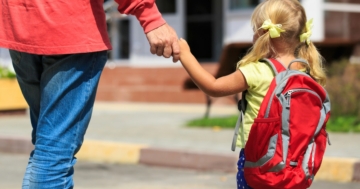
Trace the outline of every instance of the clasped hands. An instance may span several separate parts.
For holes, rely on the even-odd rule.
[[[150,52],[153,54],[167,58],[173,57],[173,63],[177,62],[180,58],[180,52],[184,50],[186,50],[184,51],[190,50],[185,40],[181,39],[178,39],[178,37],[174,29],[167,24],[165,24],[147,33],[146,36],[149,42],[150,46]]]

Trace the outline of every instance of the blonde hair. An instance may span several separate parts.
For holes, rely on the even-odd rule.
[[[252,62],[256,62],[263,58],[269,58],[273,57],[277,54],[274,46],[275,42],[289,54],[294,54],[295,57],[304,59],[308,61],[310,65],[310,74],[316,81],[322,85],[325,85],[326,81],[326,76],[322,66],[323,60],[322,56],[319,53],[313,43],[307,44],[304,42],[300,42],[300,35],[306,31],[305,25],[307,20],[305,10],[297,0],[266,0],[258,5],[255,9],[252,15],[251,21],[255,35],[259,36],[251,48],[247,55],[244,56],[238,63],[238,67]],[[270,19],[275,24],[281,24],[281,29],[286,30],[277,38],[271,38],[268,32],[261,29],[259,30],[264,21]],[[265,34],[261,34],[260,32],[265,32]]]

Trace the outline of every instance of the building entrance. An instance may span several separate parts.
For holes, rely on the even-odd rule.
[[[200,61],[217,61],[220,55],[222,47],[223,29],[222,21],[223,13],[222,0],[186,0],[185,12],[186,38],[191,48],[191,50],[195,57]]]

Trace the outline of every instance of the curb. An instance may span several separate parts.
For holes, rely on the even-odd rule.
[[[90,140],[85,140],[85,141],[80,151],[78,152],[77,157],[80,160],[96,162],[116,163],[127,164],[139,164],[155,166],[159,166],[191,169],[203,171],[214,171],[231,172],[236,173],[237,169],[236,165],[237,161],[237,155],[232,156],[228,155],[205,153],[199,153],[183,151],[156,148],[141,144],[134,144],[114,142]],[[341,182],[356,182],[360,181],[360,159],[352,158],[342,158],[324,157],[322,165],[315,178],[317,180]],[[0,136],[0,152],[11,153],[29,154],[33,148],[29,138],[4,136]]]
[[[141,164],[158,166],[162,166],[180,168],[185,168],[206,171],[217,171],[232,172],[236,172],[236,168],[237,158],[236,156],[223,155],[215,154],[197,153],[191,152],[170,150],[154,148],[145,148],[141,150],[141,154],[139,163]]]
[[[132,144],[112,142],[105,141],[85,140],[80,150],[76,155],[77,159],[82,160],[98,162],[114,163],[131,164],[138,164],[141,154],[141,149],[148,147],[145,145]]]

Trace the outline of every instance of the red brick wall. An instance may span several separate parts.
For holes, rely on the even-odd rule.
[[[348,13],[340,12],[325,11],[325,38],[347,39],[348,39],[349,35],[348,28],[348,21],[347,16],[348,18]]]
[[[359,23],[360,13],[355,13],[330,11],[326,11],[325,14],[325,37],[328,38],[332,38],[350,40],[360,40],[360,25]],[[329,0],[326,2],[337,3],[347,3],[356,4],[360,5],[360,0]]]
[[[350,39],[352,40],[356,40],[360,41],[360,13],[351,13],[349,17],[350,33]],[[360,6],[360,1],[359,4]]]
[[[96,99],[100,101],[113,101],[136,102],[153,102],[176,103],[205,103],[206,99],[204,93],[199,90],[192,90],[184,89],[183,85],[185,80],[189,78],[187,73],[182,67],[176,68],[143,68],[121,67],[116,67],[114,70],[106,67],[104,70],[100,81]],[[206,64],[202,64],[204,68],[214,75],[217,70],[219,64],[210,63]],[[214,100],[214,103],[219,103],[224,104],[234,103],[231,97],[225,97]]]

